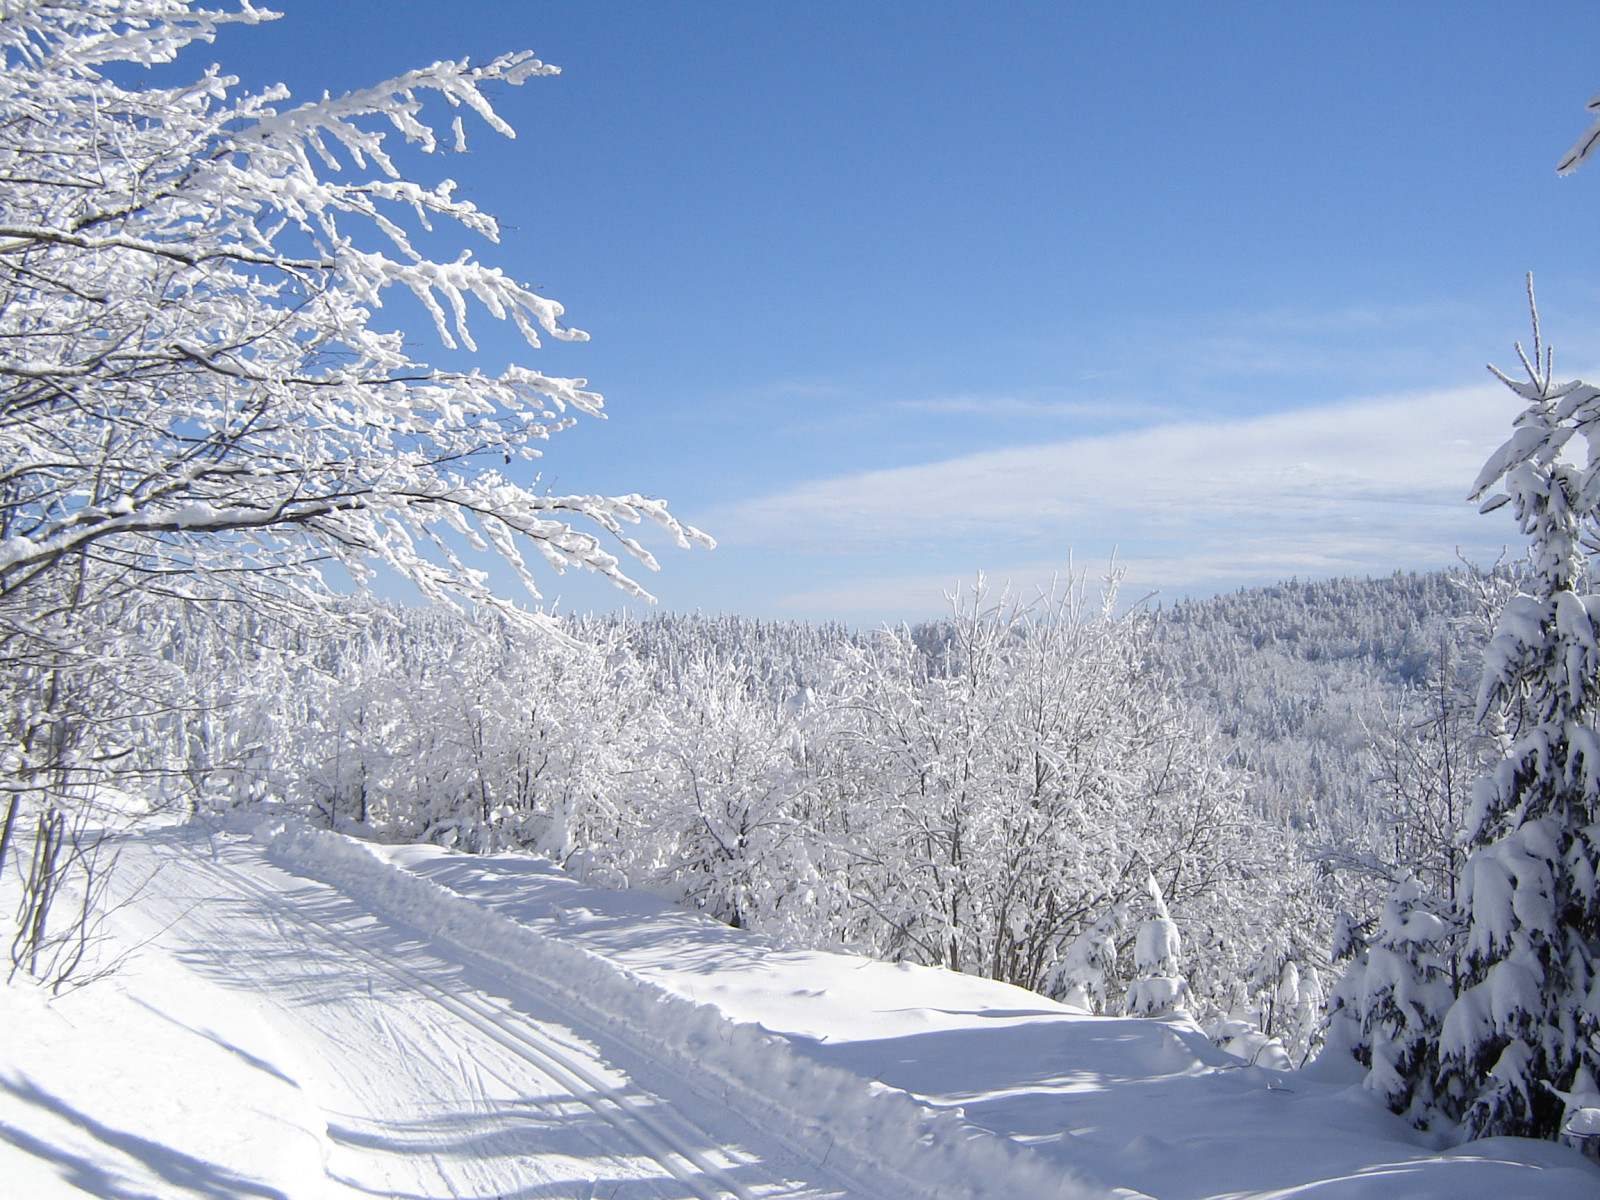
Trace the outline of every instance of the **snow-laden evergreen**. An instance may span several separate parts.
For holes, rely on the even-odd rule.
[[[1407,880],[1397,888],[1385,905],[1371,940],[1362,939],[1345,925],[1334,956],[1353,960],[1331,996],[1330,1022],[1339,1030],[1328,1038],[1332,1047],[1353,1053],[1368,1069],[1364,1085],[1418,1126],[1427,1126],[1435,1117],[1434,1077],[1438,1066],[1441,1024],[1457,993],[1452,924],[1416,880]]]
[[[1128,989],[1124,1004],[1125,1012],[1135,1016],[1164,1016],[1185,1011],[1189,986],[1181,971],[1181,933],[1177,924],[1171,917],[1157,881],[1153,876],[1148,880],[1149,914],[1140,925],[1135,939],[1134,954],[1135,977]]]
[[[1467,922],[1461,992],[1444,1016],[1435,1094],[1444,1112],[1474,1136],[1497,1134],[1555,1137],[1567,1112],[1562,1096],[1600,1068],[1600,986],[1593,959],[1600,940],[1600,735],[1596,731],[1600,654],[1591,561],[1600,513],[1600,390],[1580,381],[1556,383],[1548,350],[1541,345],[1536,308],[1532,358],[1517,347],[1528,378],[1499,377],[1525,404],[1512,436],[1488,461],[1472,489],[1486,511],[1509,503],[1531,545],[1530,589],[1507,602],[1486,655],[1479,712],[1519,700],[1525,722],[1513,730],[1503,761],[1476,784],[1466,830],[1473,850],[1463,870],[1458,899]]]

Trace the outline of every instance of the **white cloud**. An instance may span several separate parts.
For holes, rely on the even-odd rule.
[[[1380,398],[1244,419],[1182,423],[975,454],[938,462],[817,481],[709,514],[707,524],[730,544],[764,544],[812,554],[871,555],[887,570],[878,581],[824,585],[788,599],[796,607],[862,611],[899,608],[909,586],[925,586],[935,562],[960,561],[1020,580],[1049,576],[1074,548],[1084,563],[1118,545],[1133,584],[1196,591],[1254,581],[1435,566],[1452,560],[1456,546],[1482,556],[1516,535],[1505,517],[1480,517],[1464,496],[1486,456],[1508,435],[1517,402],[1498,384],[1472,388]]]

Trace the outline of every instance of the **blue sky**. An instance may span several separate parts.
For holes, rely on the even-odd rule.
[[[1074,562],[1097,571],[1115,546],[1131,589],[1171,599],[1262,581],[1443,566],[1458,548],[1484,559],[1516,536],[1505,513],[1479,518],[1462,495],[1516,410],[1482,370],[1526,333],[1522,273],[1533,270],[1560,374],[1600,364],[1600,166],[1558,180],[1553,164],[1588,123],[1582,106],[1599,88],[1600,7],[1589,4],[778,3],[537,3],[460,0],[276,0],[284,19],[190,51],[260,86],[281,80],[302,96],[366,85],[436,59],[528,48],[564,71],[498,96],[517,141],[469,125],[470,157],[416,163],[419,178],[450,177],[509,228],[482,256],[562,302],[591,342],[526,351],[484,318],[475,327],[486,369],[514,360],[592,381],[613,415],[561,435],[545,459],[545,481],[562,491],[646,491],[721,539],[716,552],[662,550],[662,571],[644,580],[666,608],[875,623],[938,613],[944,589],[979,570],[1027,588]],[[566,576],[544,590],[568,610],[620,605],[598,582]],[[413,330],[424,358],[448,363],[420,321]]]

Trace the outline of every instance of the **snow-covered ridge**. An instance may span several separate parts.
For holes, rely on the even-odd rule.
[[[273,822],[258,827],[257,836],[278,865],[337,888],[383,914],[460,947],[569,1000],[575,1009],[703,1081],[706,1093],[731,1097],[747,1113],[762,1112],[767,1128],[801,1139],[808,1150],[867,1180],[880,1179],[888,1191],[974,1198],[994,1197],[1077,1200],[1113,1194],[1070,1176],[1021,1147],[964,1123],[958,1110],[935,1110],[904,1092],[801,1056],[784,1040],[756,1024],[732,1021],[711,1005],[697,1004],[584,949],[545,936],[424,879],[386,863],[362,843],[331,832]]]

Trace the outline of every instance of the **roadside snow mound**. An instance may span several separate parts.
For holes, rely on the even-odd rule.
[[[673,1062],[686,1078],[703,1080],[703,1091],[724,1097],[777,1133],[791,1131],[808,1153],[840,1164],[850,1172],[883,1177],[892,1189],[952,1198],[1065,1200],[1138,1195],[1094,1187],[1012,1143],[966,1124],[959,1109],[934,1110],[905,1092],[797,1054],[788,1041],[754,1024],[730,1021],[711,1005],[698,1004],[584,949],[549,938],[426,880],[385,863],[361,841],[297,824],[265,822],[255,832],[277,865],[330,885],[380,912],[567,998],[577,1009],[647,1051]]]

